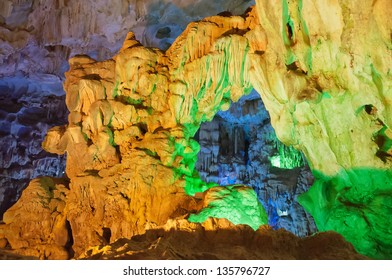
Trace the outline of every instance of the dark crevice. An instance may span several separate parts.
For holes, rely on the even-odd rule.
[[[229,11],[224,11],[220,13],[219,12],[218,16],[226,17],[230,17],[234,15]]]
[[[292,43],[293,41],[293,35],[294,33],[290,24],[288,23],[287,22],[286,27],[288,35],[288,39],[289,38]]]
[[[373,135],[373,140],[377,145],[380,149],[376,152],[376,156],[379,158],[384,162],[385,162],[392,157],[392,139],[388,136],[392,134],[391,133],[391,132],[387,126],[379,119],[378,120],[379,122],[383,127],[379,130]],[[368,111],[369,109],[371,113],[374,111],[373,105],[372,108],[368,107]],[[365,104],[365,111],[367,109]]]
[[[291,71],[295,71],[299,70],[299,67],[298,67],[296,62],[293,62],[293,63],[286,65],[286,69]]]
[[[135,150],[137,150],[145,152],[145,154],[160,161],[161,159],[159,155],[157,153],[150,150],[146,148],[142,148],[136,147]]]
[[[156,134],[160,132],[164,131],[168,132],[168,130],[161,126],[160,126],[154,130],[153,133]]]
[[[97,81],[101,80],[101,77],[97,74],[89,74],[84,76],[81,78],[88,80],[97,80]]]
[[[99,175],[99,171],[90,169],[89,169],[85,170],[85,171],[83,176],[87,176],[85,175],[90,176],[98,177],[103,178]]]
[[[70,259],[73,258],[75,253],[72,247],[73,247],[74,242],[73,238],[72,229],[70,224],[68,220],[66,222],[66,228],[68,232],[68,239],[66,245],[65,243],[65,248],[68,252],[69,253],[69,257]]]
[[[261,55],[262,55],[266,52],[264,51],[258,50],[254,52],[256,53],[254,54]]]
[[[295,74],[299,75],[303,76],[301,75],[305,75],[308,73],[302,69],[298,66],[298,62],[296,61],[295,61],[293,63],[286,65],[286,67],[287,71],[291,71]]]
[[[234,28],[232,29],[231,29],[222,34],[222,37],[233,35],[238,35],[242,36],[246,34],[248,31],[249,33],[249,28],[244,29]]]
[[[109,228],[104,228],[106,227],[102,228],[102,237],[105,243],[106,242],[108,244],[110,244],[111,236],[111,229]]]
[[[120,149],[120,147],[121,146],[118,145],[114,146],[114,147],[116,151],[116,155],[118,156],[119,160],[120,163],[122,161],[122,157]]]
[[[158,30],[156,34],[156,38],[161,39],[166,38],[170,38],[171,28],[169,27],[163,27],[159,29]]]
[[[386,160],[392,156],[387,153],[381,150],[380,150],[378,151],[377,151],[375,155],[379,158],[385,163],[388,161]]]
[[[253,10],[252,7],[249,7],[249,9],[248,7],[242,15],[239,15],[244,18],[247,18],[252,11]],[[245,0],[245,2],[251,1],[249,0]]]
[[[374,117],[372,118],[377,121],[377,125],[383,127],[377,131],[373,135],[372,140],[376,143],[379,149],[374,156],[376,156],[385,163],[392,158],[392,140],[390,136],[392,134],[391,131],[385,123],[379,118],[377,118],[377,107],[371,104],[367,104],[360,107],[357,111],[357,114],[363,110],[369,115]]]
[[[144,123],[140,123],[136,124],[136,125],[139,129],[142,135],[145,135],[148,131],[147,125]]]
[[[123,198],[127,200],[128,204],[130,204],[132,200],[130,199],[132,198],[128,197],[125,193],[120,192],[120,194]]]
[[[364,109],[367,114],[371,115],[375,115],[377,111],[376,107],[375,107],[371,104],[366,104],[368,105],[364,105]]]
[[[323,92],[323,89],[317,81],[315,81],[314,85],[315,89],[319,92]]]
[[[127,105],[132,105],[135,109],[139,110],[143,110],[143,109],[148,111],[152,109],[151,108],[144,105],[143,104],[143,100],[141,99],[133,99],[127,96],[119,95],[118,94],[115,98],[115,100]]]

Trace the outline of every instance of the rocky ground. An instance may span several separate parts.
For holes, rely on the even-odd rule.
[[[235,226],[224,219],[209,219],[201,224],[190,223],[185,220],[169,220],[167,224],[162,227],[148,230],[145,234],[135,236],[130,239],[121,238],[110,244],[103,244],[89,249],[77,259],[102,260],[155,260],[159,259],[168,260],[220,260],[239,259],[244,260],[257,259],[280,260],[356,260],[368,258],[357,253],[352,245],[346,241],[342,236],[334,232],[323,232],[304,238],[300,238],[283,229],[275,230],[267,226],[262,226],[256,231],[247,226]],[[0,250],[0,259],[36,259],[33,257],[20,256],[8,250]]]

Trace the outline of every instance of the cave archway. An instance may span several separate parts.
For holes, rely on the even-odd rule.
[[[258,93],[253,90],[250,94],[242,97],[225,111],[219,111],[211,121],[202,123],[194,138],[200,145],[200,150],[195,168],[199,173],[202,180],[208,183],[213,183],[223,186],[239,184],[252,187],[255,191],[259,200],[265,208],[268,215],[268,224],[276,229],[283,228],[299,236],[306,236],[316,232],[316,227],[312,217],[304,211],[297,201],[297,197],[309,189],[313,181],[313,177],[307,164],[300,152],[286,146],[278,140],[270,122],[269,116]]]
[[[318,8],[307,3],[282,1],[272,9],[267,2],[257,1],[257,5],[242,16],[222,16],[211,17],[189,25],[166,52],[144,48],[131,32],[117,56],[101,63],[83,55],[71,59],[64,87],[67,93],[66,103],[70,113],[68,126],[50,130],[44,144],[47,151],[60,154],[67,152],[67,174],[71,182],[64,212],[73,229],[75,253],[80,253],[86,248],[100,242],[94,233],[110,227],[112,240],[145,232],[146,227],[164,225],[168,220],[198,210],[193,195],[211,190],[200,178],[195,170],[199,145],[193,138],[202,122],[211,120],[219,110],[227,110],[231,104],[253,88],[259,92],[271,117],[271,122],[279,139],[284,143],[303,151],[317,180],[308,193],[302,196],[301,203],[314,216],[319,230],[337,230],[362,253],[377,258],[390,258],[392,254],[392,240],[390,227],[392,178],[389,157],[392,153],[389,141],[392,134],[390,66],[392,59],[386,42],[390,41],[385,7],[366,3],[362,7],[374,16],[368,21],[361,20],[361,10],[350,4],[344,10],[338,4],[328,7],[330,13],[320,13]],[[238,192],[247,201],[254,199],[253,192],[240,188],[226,188],[235,194],[230,202],[237,203],[226,208],[224,214],[231,215],[237,206],[249,206],[238,203]],[[6,224],[21,224],[24,214],[17,215],[11,211],[27,211],[22,207],[15,207],[4,214]],[[250,211],[243,211],[243,217],[251,219],[264,214],[258,205],[250,205]],[[16,232],[6,231],[8,241],[24,235],[18,226]],[[225,189],[220,188],[208,198],[227,198]],[[336,15],[338,25],[326,25],[331,14]],[[345,25],[342,19],[348,15],[353,21]],[[376,110],[366,110],[370,103]],[[34,213],[36,202],[28,211]],[[46,241],[46,236],[32,244]],[[252,225],[257,228],[261,219]],[[372,40],[368,40],[368,34],[372,34]]]

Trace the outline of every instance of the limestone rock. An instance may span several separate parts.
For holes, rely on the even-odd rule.
[[[142,47],[130,33],[120,53],[111,60],[96,62],[87,56],[78,56],[70,61],[70,67],[64,87],[67,93],[66,101],[71,121],[65,128],[53,128],[44,143],[46,150],[58,153],[68,152],[66,173],[70,180],[64,213],[73,237],[73,250],[76,256],[88,247],[143,233],[147,228],[162,225],[170,218],[174,218],[199,209],[198,202],[187,194],[202,192],[208,187],[195,176],[193,171],[199,146],[192,138],[202,120],[213,116],[230,96],[224,96],[230,85],[221,85],[225,75],[217,72],[220,77],[211,83],[206,93],[192,96],[184,92],[180,84],[190,84],[187,80],[195,78],[189,74],[196,70],[200,58],[202,65],[210,63],[219,69],[224,61],[220,55],[224,53],[234,57],[235,47],[244,39],[227,31],[237,28],[245,31],[254,23],[241,17],[216,17],[200,22],[199,28],[210,34],[211,50],[200,45],[199,50],[191,49],[187,51],[180,48],[182,43],[197,35],[192,27],[188,28],[187,33],[178,39],[177,44],[165,54],[161,51]],[[189,52],[193,61],[185,64],[186,72],[181,71],[182,63],[176,53]],[[222,35],[233,38],[234,46],[226,51],[220,44]],[[232,73],[236,80],[234,88],[249,87],[248,83]],[[129,138],[119,137],[125,131],[136,131]],[[224,26],[211,29],[213,21],[221,22]],[[202,111],[195,111],[196,103],[205,104]],[[211,51],[215,53],[210,62],[204,56]],[[18,248],[18,242],[9,240],[12,248]],[[8,217],[6,229],[14,231]],[[23,211],[10,209],[6,216]],[[238,92],[232,91],[231,97],[236,100]],[[201,76],[200,84],[206,83],[205,77]],[[232,60],[230,70],[238,62]],[[30,248],[38,248],[40,244],[32,244]],[[215,97],[215,88],[222,92]]]
[[[40,145],[48,128],[54,125],[64,125],[67,121],[67,112],[62,100],[65,94],[63,89],[64,73],[69,68],[68,59],[80,54],[87,54],[98,60],[108,59],[118,52],[129,30],[133,30],[140,41],[147,46],[167,49],[190,21],[195,20],[227,10],[238,15],[254,2],[220,1],[185,1],[175,2],[164,0],[138,1],[117,1],[108,6],[106,1],[66,1],[54,2],[25,0],[23,1],[5,0],[0,3],[0,102],[8,109],[1,108],[0,117],[0,143],[2,147],[0,157],[2,164],[0,168],[0,217],[18,198],[30,180],[38,176],[63,176],[66,156],[53,156],[41,150]],[[80,122],[80,116],[74,113],[69,115],[69,123]],[[17,110],[12,104],[17,99],[19,112],[7,112],[11,109]],[[18,134],[24,134],[23,140]],[[29,142],[24,140],[29,135]]]
[[[26,0],[24,1],[7,0],[0,2],[0,38],[2,45],[0,56],[0,75],[14,76],[16,72],[22,72],[27,74],[42,73],[51,73],[61,77],[66,69],[68,59],[78,54],[87,54],[99,60],[107,59],[113,56],[120,48],[129,30],[134,30],[139,41],[148,46],[160,48],[166,50],[182,32],[190,21],[196,21],[208,16],[216,14],[226,10],[236,14],[242,14],[255,1],[209,1],[205,0],[191,1],[185,1],[151,0],[147,1],[131,0],[124,0],[113,2],[109,6],[105,0],[94,1],[90,0],[81,2],[75,1],[65,1],[53,2]]]
[[[109,173],[107,177],[91,176],[75,178],[71,181],[70,190],[67,200],[67,216],[73,236],[73,248],[76,257],[90,246],[111,243],[120,238],[129,238],[135,235],[144,233],[147,228],[153,228],[158,225],[164,224],[168,219],[184,215],[191,209],[197,209],[197,204],[192,197],[187,196],[181,186],[173,180],[174,175],[171,170],[143,157],[143,152],[138,155],[134,154],[134,160],[127,169],[121,169],[113,170],[114,175]],[[148,170],[151,165],[155,166],[154,171]]]
[[[0,241],[0,249],[2,249],[6,247],[8,243],[7,239],[5,238],[1,238]]]
[[[220,187],[214,187],[209,189],[203,193],[203,202],[201,211],[197,214],[193,214],[189,217],[189,221],[194,222],[203,222],[210,217],[221,218],[225,218],[236,225],[241,224],[246,224],[256,230],[262,225],[268,224],[268,217],[263,207],[257,198],[256,194],[252,188],[238,185],[230,185],[232,186]]]
[[[326,232],[302,239],[284,230],[275,231],[267,226],[261,227],[256,231],[247,226],[235,226],[224,219],[209,219],[202,224],[196,224],[190,223],[185,220],[169,220],[165,227],[149,230],[143,235],[135,236],[131,239],[120,239],[110,245],[90,248],[82,255],[83,259],[202,259],[305,259],[366,259],[366,257],[356,253],[352,245],[344,240],[339,234],[332,232]]]
[[[392,27],[390,19],[386,12],[392,8],[390,1],[364,1],[359,4],[350,1],[329,3],[325,1],[283,2],[272,7],[269,2],[257,1],[257,14],[268,41],[268,47],[262,57],[252,57],[250,73],[252,84],[260,94],[271,117],[272,124],[280,140],[303,151],[317,180],[310,192],[302,197],[301,202],[314,217],[319,230],[334,230],[339,232],[361,252],[377,258],[391,258],[391,229],[388,217],[391,213],[387,202],[390,198],[390,172],[391,164],[388,132],[391,126],[390,101],[392,89],[390,70],[392,60],[390,35]],[[379,205],[377,218],[372,215],[375,204]]]
[[[191,23],[166,51],[144,48],[131,32],[120,52],[111,59],[100,61],[84,56],[71,60],[64,85],[71,122],[66,126],[64,134],[56,134],[46,142],[53,150],[67,153],[67,173],[70,183],[64,215],[70,224],[74,241],[74,249],[77,256],[90,246],[111,242],[122,236],[129,237],[146,232],[149,228],[163,226],[170,217],[178,218],[197,209],[197,199],[191,196],[205,191],[212,186],[201,181],[194,169],[199,146],[193,138],[201,123],[212,119],[219,110],[227,110],[232,101],[237,101],[253,87],[259,92],[271,117],[271,122],[280,141],[303,151],[316,178],[315,184],[308,194],[302,196],[301,202],[313,215],[319,230],[334,230],[340,232],[358,251],[374,258],[388,258],[392,257],[390,228],[391,200],[391,113],[391,20],[387,11],[391,10],[391,1],[363,1],[359,3],[348,1],[315,1],[293,2],[257,1],[255,7],[242,16],[230,16],[226,13]],[[28,225],[35,229],[40,225],[43,241],[50,240],[49,220],[27,222],[22,219],[24,211],[16,209],[6,213],[5,233],[20,230],[11,221],[17,217],[22,220],[19,224]],[[27,246],[26,242],[8,234],[6,238],[12,247]],[[43,35],[56,42],[56,32],[49,30]],[[33,247],[26,248],[26,253],[42,245],[32,237]],[[47,247],[51,250],[63,242],[58,240]],[[161,30],[158,37],[164,37],[168,30]],[[50,215],[47,209],[41,215]]]
[[[0,220],[4,213],[17,199],[30,180],[39,176],[45,176],[62,177],[65,170],[65,160],[64,156],[59,156],[47,153],[42,149],[40,144],[43,140],[47,129],[55,125],[60,125],[65,123],[67,118],[67,111],[64,101],[65,97],[57,95],[63,91],[55,84],[61,82],[58,78],[54,79],[47,77],[35,78],[42,79],[42,84],[37,86],[37,81],[33,78],[8,78],[0,80],[0,144],[2,148],[0,151]]]
[[[304,163],[290,167],[286,164],[275,168],[272,164],[273,159],[278,158],[285,163],[289,161],[291,154],[282,154],[279,150],[282,146],[276,136],[269,122],[269,117],[257,92],[253,91],[248,95],[242,97],[238,102],[231,104],[229,110],[219,112],[211,122],[202,123],[199,130],[195,136],[200,145],[200,149],[196,166],[201,178],[207,182],[216,183],[220,185],[243,184],[254,188],[261,203],[265,206],[268,216],[268,224],[275,229],[282,228],[292,232],[298,236],[308,236],[318,231],[312,218],[297,201],[297,197],[308,190],[313,182],[311,173]]]
[[[30,184],[16,204],[9,209],[4,215],[3,220],[5,224],[0,225],[0,230],[14,252],[37,257],[51,259],[66,259],[70,257],[68,251],[68,246],[71,238],[68,227],[65,213],[66,201],[66,197],[69,191],[67,183],[59,179],[55,180],[48,177],[44,177],[33,180]]]

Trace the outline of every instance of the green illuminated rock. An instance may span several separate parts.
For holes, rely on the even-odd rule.
[[[371,257],[385,259],[391,258],[392,246],[392,229],[390,225],[392,214],[392,171],[389,170],[357,168],[340,172],[335,176],[326,176],[320,173],[315,172],[316,182],[308,192],[300,197],[300,203],[312,214],[316,221],[318,228],[322,231],[332,229],[340,233],[355,246],[358,251]]]
[[[386,11],[392,9],[392,1],[289,1],[283,0],[272,9],[270,3],[258,1],[256,6],[259,18],[268,39],[268,46],[263,58],[252,63],[255,68],[251,77],[252,84],[261,95],[264,103],[271,116],[271,121],[278,137],[285,145],[292,146],[303,152],[315,176],[316,180],[311,190],[299,200],[314,217],[319,230],[333,230],[342,234],[360,252],[374,258],[392,258],[391,221],[392,181],[391,171],[392,107],[392,64],[391,41],[392,21]]]
[[[262,225],[268,224],[268,217],[263,207],[260,203],[255,193],[252,188],[239,185],[233,185],[225,187],[218,187],[212,188],[205,192],[204,197],[204,206],[200,213],[196,214],[192,214],[189,218],[189,221],[202,223],[210,217],[221,218],[225,218],[234,224],[246,224],[256,230]]]
[[[286,146],[276,139],[276,145],[278,153],[270,158],[271,165],[275,167],[288,169],[292,169],[298,167],[304,166],[304,161],[301,153],[292,147],[290,146]]]
[[[218,16],[191,23],[166,52],[144,48],[130,32],[119,53],[112,59],[100,62],[85,56],[73,58],[64,84],[67,106],[70,112],[68,125],[50,130],[43,145],[47,151],[59,154],[67,153],[67,175],[70,181],[63,213],[72,230],[73,250],[77,254],[91,246],[98,246],[108,231],[110,241],[143,233],[148,228],[165,224],[168,219],[179,217],[199,210],[195,193],[216,194],[218,199],[210,200],[199,213],[190,219],[201,222],[209,216],[224,217],[235,223],[246,223],[255,228],[266,222],[265,213],[254,197],[254,192],[235,187],[207,190],[213,187],[202,182],[194,169],[199,147],[193,138],[201,123],[212,119],[219,110],[225,110],[253,87],[260,93],[278,138],[283,144],[302,151],[317,179],[309,193],[302,196],[301,203],[313,215],[320,230],[338,231],[362,253],[375,258],[391,258],[392,152],[392,16],[392,2],[388,0],[370,1],[332,0],[260,1],[246,15],[232,17]],[[13,247],[23,243],[23,249],[43,258],[40,247],[29,248],[30,228],[13,227],[13,223],[23,224],[24,210],[17,202],[11,210],[21,220],[8,220],[8,224],[0,226],[2,235]],[[51,227],[41,230],[53,236]],[[35,212],[40,213],[42,205],[36,204]],[[294,152],[284,149],[280,153],[286,155]],[[299,163],[295,155],[293,163]],[[63,246],[55,240],[54,245]]]

